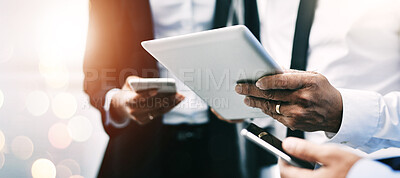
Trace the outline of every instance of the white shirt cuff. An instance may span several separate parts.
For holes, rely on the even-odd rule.
[[[360,148],[365,144],[372,138],[378,127],[379,117],[379,97],[376,93],[367,91],[355,90],[343,89],[339,89],[342,96],[343,106],[343,113],[342,122],[339,130],[337,134],[335,135],[331,133],[327,132],[326,135],[331,138],[329,142],[344,144],[354,148]]]
[[[400,173],[392,170],[391,167],[379,162],[370,160],[368,159],[361,159],[355,163],[349,171],[346,177],[349,178],[361,178],[359,177],[366,178],[372,178],[383,177],[387,178],[398,177]]]
[[[117,128],[123,128],[127,126],[130,122],[130,119],[124,119],[123,123],[117,122],[111,117],[110,111],[109,113],[111,102],[111,100],[113,96],[114,95],[121,90],[117,88],[115,88],[108,91],[105,97],[105,103],[103,107],[105,111],[106,115],[106,119],[105,123],[107,126],[111,124],[113,126]]]

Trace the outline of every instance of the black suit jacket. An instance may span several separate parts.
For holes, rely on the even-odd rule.
[[[162,134],[161,125],[162,127],[161,119],[155,120],[143,127],[132,121],[126,128],[120,129],[115,128],[111,125],[105,124],[105,113],[103,108],[105,95],[109,89],[116,88],[121,88],[128,76],[135,75],[142,77],[158,77],[158,71],[156,62],[140,45],[141,41],[153,39],[153,29],[151,12],[148,0],[91,0],[90,9],[90,13],[89,30],[83,70],[85,75],[84,86],[84,91],[89,95],[91,104],[98,109],[101,113],[103,125],[105,130],[110,137],[109,143],[105,154],[99,175],[101,177],[160,177],[159,159],[161,146],[160,139]],[[256,0],[246,0],[245,3],[246,8],[245,17],[246,24],[254,34],[258,37],[259,33],[258,16],[256,4]],[[228,15],[230,0],[217,0],[216,4],[214,20],[214,28],[224,27],[226,23]],[[222,124],[216,119],[211,119],[213,126],[209,129],[214,129],[230,138],[235,139],[232,135],[236,135],[234,125]],[[237,165],[237,150],[224,157],[233,157],[226,160],[227,166],[231,165]],[[226,145],[236,147],[236,144]],[[223,171],[232,172],[232,170],[222,170]],[[237,166],[231,169],[238,169]],[[226,154],[222,152],[220,154]]]

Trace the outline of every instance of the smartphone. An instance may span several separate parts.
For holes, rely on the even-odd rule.
[[[251,123],[247,128],[241,131],[241,135],[245,136],[245,137],[263,148],[273,154],[277,156],[282,158],[285,161],[294,166],[309,169],[314,169],[315,167],[315,163],[311,163],[294,157],[286,153],[283,149],[281,140],[280,140],[263,129]]]
[[[176,93],[176,87],[175,80],[172,78],[133,78],[135,79],[131,79],[128,81],[132,89],[136,92],[138,92],[151,89],[157,89],[159,93]]]

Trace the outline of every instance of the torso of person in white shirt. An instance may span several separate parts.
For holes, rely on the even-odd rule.
[[[370,90],[385,94],[391,91],[400,90],[400,39],[399,34],[400,22],[393,21],[393,16],[400,15],[391,4],[397,0],[319,0],[317,7],[309,41],[309,52],[307,70],[318,72],[326,76],[333,86],[340,88]],[[191,33],[211,29],[215,0],[194,0],[190,1],[182,0],[169,1],[157,0],[150,0],[154,24],[155,38],[161,38]],[[261,26],[261,41],[268,53],[281,65],[287,68],[290,66],[292,47],[299,0],[258,0]],[[186,96],[186,100],[164,116],[164,124],[200,124],[208,122],[207,105],[177,79],[178,91]],[[317,133],[307,133],[305,137],[315,142],[323,142],[327,140],[323,132]],[[275,134],[280,138],[285,137],[286,128],[279,123],[275,122]],[[163,66],[159,65],[161,77],[173,77]],[[268,123],[272,119],[266,119]]]
[[[400,71],[399,22],[393,22],[393,16],[397,15],[395,6],[390,6],[397,0],[319,0],[316,11],[309,42],[310,42],[307,70],[316,71],[326,76],[333,86],[340,88],[370,90],[385,94],[391,91],[400,90]],[[258,4],[261,26],[261,42],[273,58],[282,66],[289,68],[290,64],[295,25],[299,0],[258,0]],[[173,1],[151,0],[151,4],[156,38],[180,35],[210,29],[211,25],[215,0],[205,1],[198,0],[188,1],[181,0]],[[189,89],[178,81],[178,91],[184,93],[187,99],[164,117],[164,123],[168,124],[191,123],[204,123],[208,120],[206,112],[207,106]],[[314,134],[307,133],[306,137],[316,142],[327,141],[324,133]],[[285,134],[283,125],[276,123],[276,130],[283,130],[276,133],[278,137],[283,138]],[[164,67],[160,66],[162,77],[173,77]]]
[[[307,70],[318,72],[326,76],[333,86],[337,88],[356,89],[374,91],[383,95],[393,91],[400,91],[400,21],[398,21],[400,14],[399,2],[395,0],[319,0],[317,6],[314,20],[310,35],[309,44],[309,50]],[[261,42],[270,55],[281,65],[286,68],[290,67],[292,47],[299,0],[258,0],[261,25]],[[317,142],[325,142],[327,139],[324,133],[319,132],[315,133],[306,133],[306,137],[312,141]],[[286,129],[282,124],[275,122],[275,134],[280,138],[284,138],[286,133]]]
[[[156,39],[192,33],[211,29],[212,25],[216,0],[150,0],[154,27],[154,35]],[[184,101],[183,101],[172,110],[163,116],[163,123],[168,125],[187,124],[203,124],[208,122],[208,106],[192,91],[180,81],[163,66],[158,64],[160,71],[160,77],[165,78],[174,78],[177,86],[177,91],[186,97]]]

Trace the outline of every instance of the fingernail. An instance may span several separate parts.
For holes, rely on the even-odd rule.
[[[176,100],[181,101],[183,101],[185,97],[182,95],[177,95],[176,98]]]
[[[244,102],[246,105],[250,106],[250,98],[249,97],[245,97]]]
[[[238,84],[237,86],[236,84],[235,91],[238,93],[242,93],[243,90],[242,87],[243,89],[242,84]]]
[[[297,144],[297,141],[295,139],[291,138],[286,138],[288,139],[285,139],[282,145],[285,150],[289,152],[290,152],[294,151]]]
[[[263,85],[263,81],[262,83],[260,80],[256,82],[256,86],[260,89],[264,89]]]
[[[156,96],[158,92],[157,90],[151,90],[150,92],[149,90],[149,94],[152,98],[152,96]]]

